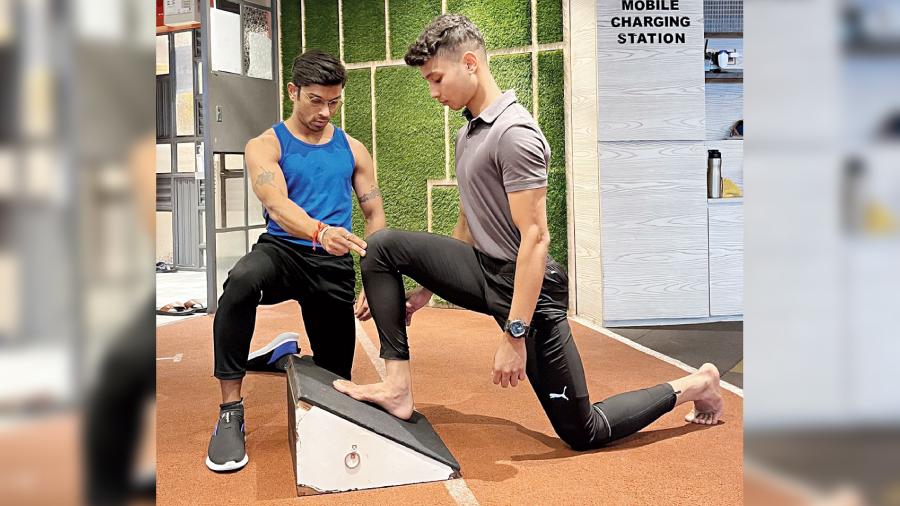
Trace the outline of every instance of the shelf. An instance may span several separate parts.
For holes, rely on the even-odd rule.
[[[737,71],[725,71],[721,72],[705,71],[705,81],[708,83],[743,83],[743,70],[739,70]]]
[[[743,201],[743,197],[732,197],[730,198],[719,198],[715,199],[709,198],[707,199],[708,205],[712,206],[725,205],[742,205]]]

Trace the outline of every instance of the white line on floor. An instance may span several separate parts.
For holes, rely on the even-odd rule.
[[[665,355],[615,333],[588,320],[577,316],[571,316],[570,320],[574,321],[582,325],[598,332],[618,341],[632,348],[654,357],[690,373],[696,372],[697,369],[669,356]],[[720,383],[721,387],[743,398],[743,389],[722,380]]]
[[[156,358],[157,361],[166,360],[171,360],[176,363],[181,361],[183,357],[183,354],[179,353],[171,357],[160,357]]]
[[[453,499],[461,506],[479,506],[479,503],[463,479],[456,479],[443,482],[446,488]]]
[[[471,490],[467,485],[464,479],[458,479],[443,481],[448,492],[455,502],[461,506],[479,506],[479,503]],[[378,372],[381,379],[385,379],[386,373],[384,362],[380,357],[371,339],[358,321],[356,321],[356,336],[366,353]]]
[[[358,321],[356,321],[356,337],[366,352],[370,360],[375,367],[382,381],[386,376],[386,372],[384,362],[379,356],[378,350],[376,350],[374,344],[368,336],[366,332]]]

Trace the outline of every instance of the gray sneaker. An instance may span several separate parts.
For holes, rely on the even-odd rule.
[[[209,469],[219,472],[239,470],[248,463],[248,457],[245,450],[244,429],[244,407],[241,400],[220,405],[220,411],[216,426],[209,444],[206,464]]]

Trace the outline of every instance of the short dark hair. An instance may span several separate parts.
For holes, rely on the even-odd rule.
[[[485,46],[483,36],[475,24],[464,15],[447,13],[435,17],[410,47],[404,59],[408,66],[421,66],[434,57],[440,55],[454,53],[462,49],[471,50],[484,50]]]
[[[343,87],[346,82],[346,72],[345,68],[338,59],[329,54],[317,49],[310,49],[295,58],[292,67],[292,81],[296,86],[319,85],[331,86],[339,84]]]

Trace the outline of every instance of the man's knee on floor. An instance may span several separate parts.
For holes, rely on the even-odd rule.
[[[596,449],[604,446],[615,438],[606,422],[606,418],[598,413],[595,406],[593,406],[590,415],[567,417],[554,425],[555,430],[562,441],[574,451],[584,451]]]
[[[556,430],[557,434],[562,441],[574,451],[584,451],[594,449],[603,443],[598,441],[593,432],[583,427],[572,425],[560,426]]]
[[[560,439],[574,451],[585,451],[593,449],[597,447],[597,445],[592,443],[592,439],[584,434],[576,434],[560,434]]]

